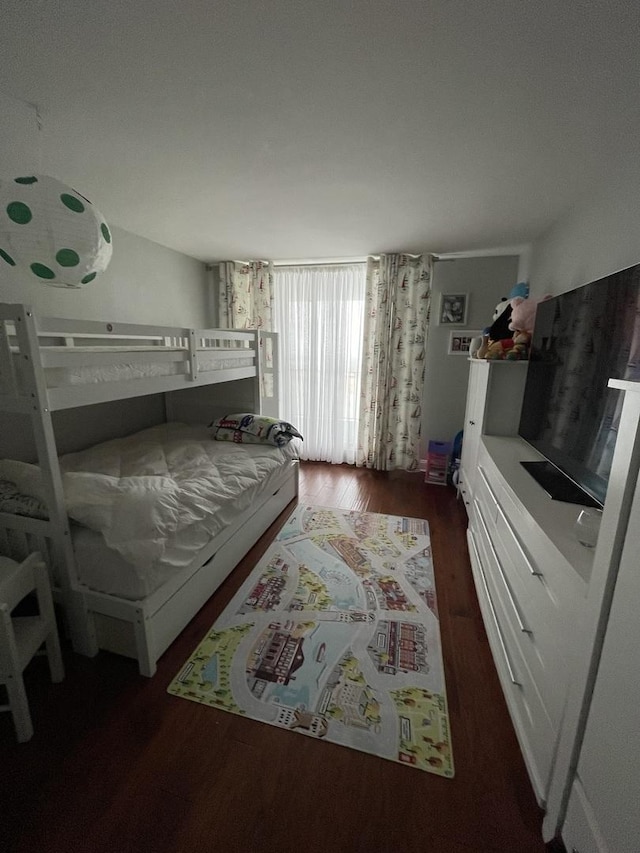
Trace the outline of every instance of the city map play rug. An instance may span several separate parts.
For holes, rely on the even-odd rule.
[[[283,728],[330,741],[446,777],[454,775],[428,524],[425,520],[301,505],[297,508],[265,555],[168,688],[171,694]]]

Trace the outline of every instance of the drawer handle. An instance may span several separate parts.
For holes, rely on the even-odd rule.
[[[492,499],[498,506],[498,501],[496,496],[489,482],[483,467],[479,465],[478,470],[486,487],[489,492]]]
[[[498,510],[511,535],[525,565],[532,576],[543,576],[542,572],[532,565],[522,546],[514,529],[501,506],[489,483],[483,468],[479,465],[478,469],[481,476],[495,503]]]
[[[476,557],[481,578],[487,600],[503,655],[512,685],[521,686],[514,673],[507,651],[503,636],[498,622],[496,613],[484,573],[476,544],[472,534],[471,539]]]
[[[520,631],[524,633],[533,633],[525,625],[520,614],[519,609],[513,596],[511,588],[505,574],[499,557],[495,549],[480,507],[476,499],[474,504],[490,548],[491,552],[496,563],[503,582],[512,608],[515,614]]]
[[[511,535],[525,565],[532,576],[542,577],[544,573],[539,570],[531,563],[522,546],[514,529],[502,508],[498,503],[497,508],[501,516]]]

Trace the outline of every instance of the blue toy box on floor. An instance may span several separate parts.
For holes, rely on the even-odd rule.
[[[435,484],[447,485],[447,481],[448,467],[452,446],[450,442],[432,441],[428,443],[428,450],[426,462],[425,482]]]
[[[451,454],[449,464],[447,478],[448,483],[457,487],[463,440],[463,431],[459,431],[456,435],[453,441]]]

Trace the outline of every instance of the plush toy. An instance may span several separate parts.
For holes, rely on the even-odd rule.
[[[527,360],[529,356],[529,350],[531,338],[531,333],[524,331],[518,331],[514,336],[513,341],[513,345],[510,350],[505,351],[504,358],[507,360]]]
[[[470,350],[472,358],[484,359],[485,357],[491,342],[489,340],[488,334],[488,330],[485,330],[481,338],[479,343],[473,352]]]
[[[483,330],[482,342],[472,356],[477,358],[504,359],[505,346],[498,347],[493,345],[505,340],[507,348],[511,348],[513,344],[512,317],[513,305],[516,299],[524,300],[530,290],[526,282],[518,282],[511,290],[508,297],[503,297],[494,310],[492,318],[492,325]]]
[[[519,282],[512,288],[509,294],[509,300],[518,297],[527,298],[529,294],[529,287],[528,283],[524,282]]]
[[[469,352],[470,358],[477,358],[481,357],[478,354],[480,350],[483,345],[483,336],[472,337],[469,348]]]
[[[490,342],[485,355],[484,358],[488,360],[502,360],[506,358],[506,353],[512,349],[514,344],[513,338],[504,338],[499,340]]]
[[[511,308],[512,306],[509,328],[512,331],[525,331],[529,333],[533,332],[537,307],[539,303],[552,297],[548,294],[539,299],[531,298],[525,299],[519,296],[511,299]]]
[[[492,343],[507,338],[511,338],[511,333],[508,328],[512,312],[510,301],[503,297],[494,310],[492,318],[493,321],[491,327],[486,327],[483,331],[482,343],[476,353],[476,358],[486,358],[488,350]]]
[[[497,305],[493,315],[493,320],[492,324],[487,331],[490,340],[495,341],[505,338],[511,337],[509,330],[509,325],[512,311],[512,307],[509,300],[504,299]]]

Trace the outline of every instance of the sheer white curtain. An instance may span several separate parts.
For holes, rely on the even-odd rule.
[[[279,334],[280,356],[280,415],[299,429],[304,438],[301,449],[301,459],[353,464],[356,460],[366,278],[366,264],[346,264],[319,266],[274,267],[274,327]]]

